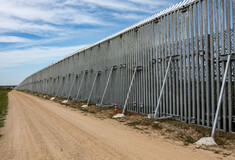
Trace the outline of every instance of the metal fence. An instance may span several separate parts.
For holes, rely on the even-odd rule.
[[[224,131],[235,132],[235,71],[234,67],[235,61],[234,47],[235,15],[235,0],[185,0],[147,19],[125,29],[77,52],[37,72],[24,80],[16,89],[48,94],[49,95],[74,99],[80,101],[84,101],[91,97],[90,101],[99,104],[101,103],[107,105],[117,102],[119,107],[123,107],[129,88],[130,94],[127,105],[127,110],[141,113],[154,114],[162,86],[165,75],[167,74],[166,83],[157,113],[158,117],[174,116],[187,123],[194,123],[211,129],[214,118],[228,55],[231,54],[231,60],[228,71],[226,82],[225,92],[223,96],[221,110],[219,115],[217,128]],[[134,81],[131,89],[130,87],[132,78]],[[169,63],[169,72],[165,74]]]

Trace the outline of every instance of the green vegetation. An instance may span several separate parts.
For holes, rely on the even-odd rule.
[[[141,124],[141,121],[132,121],[134,122],[130,122],[126,123],[126,125],[131,126],[135,126]]]
[[[5,88],[0,88],[0,128],[4,126],[4,123],[5,117],[7,113],[8,99],[8,95],[7,95],[10,90],[11,89]],[[0,137],[2,136],[1,134]]]
[[[138,120],[134,121],[126,123],[126,125],[131,126],[141,125],[142,126],[147,126],[151,125],[151,122],[150,122],[146,120]]]
[[[153,123],[152,126],[153,129],[159,129],[159,130],[163,129],[163,126],[161,124],[157,123]]]

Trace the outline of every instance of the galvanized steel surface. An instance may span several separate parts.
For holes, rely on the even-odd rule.
[[[157,113],[158,117],[174,116],[187,123],[194,123],[208,128],[212,127],[219,95],[228,54],[231,54],[231,62],[228,71],[222,103],[221,110],[218,119],[217,128],[226,131],[235,132],[235,73],[234,69],[235,59],[235,47],[234,43],[235,35],[235,0],[186,0],[182,2],[154,15],[147,19],[127,28],[96,43],[74,53],[26,78],[16,89],[48,94],[49,95],[74,99],[80,101],[87,101],[91,92],[89,101],[100,104],[102,99],[102,104],[109,105],[115,102],[122,108],[127,96],[133,74],[135,68],[138,67],[130,94],[127,103],[126,109],[134,112],[150,114],[154,114],[162,86],[169,59],[171,58],[172,61],[167,78],[166,85],[164,88]]]

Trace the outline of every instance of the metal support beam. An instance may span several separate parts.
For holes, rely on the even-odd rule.
[[[167,81],[167,78],[168,74],[172,59],[172,57],[170,57],[168,64],[168,65],[165,76],[163,82],[163,84],[161,88],[160,95],[159,94],[156,110],[155,108],[154,118],[156,118],[158,109],[159,109],[160,103],[164,90],[165,85]]]
[[[56,96],[57,98],[58,94],[59,88],[63,80],[63,75],[61,79],[61,80],[57,89],[55,97]]]
[[[68,80],[69,75],[65,76],[67,77],[64,84],[60,98],[61,97],[62,98],[63,97],[63,93]]]
[[[126,108],[129,97],[133,84],[137,70],[138,67],[135,67],[134,72],[132,76],[131,82],[129,88],[126,99],[124,105],[122,113],[123,115],[125,112]]]
[[[89,96],[87,102],[87,106],[88,106],[91,99],[91,97],[95,84],[96,80],[98,76],[98,75],[102,72],[98,71],[95,76],[92,86]]]
[[[104,98],[109,84],[109,80],[110,81],[113,70],[113,66],[112,66],[109,74],[108,79],[106,83],[106,85],[102,96],[100,104],[96,105],[99,107],[101,107],[103,103]]]
[[[75,101],[77,101],[81,88],[83,84],[84,79],[87,72],[85,70],[83,75],[82,80],[78,89],[77,94],[75,98]]]
[[[231,58],[231,56],[229,53],[226,65],[226,67],[222,83],[222,87],[221,88],[219,97],[217,107],[216,114],[214,119],[212,131],[211,136],[213,139],[215,135],[216,124],[217,125],[218,116],[220,111],[222,99],[224,91],[226,81],[228,70],[230,66],[229,66]]]
[[[69,100],[71,92],[75,82],[77,75],[75,73],[74,79],[70,88],[69,93],[67,98],[67,102]]]

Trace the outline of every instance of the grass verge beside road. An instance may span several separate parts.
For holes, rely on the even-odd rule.
[[[0,88],[0,127],[1,129],[4,125],[4,122],[6,114],[7,114],[8,98],[8,92],[12,91],[11,90],[6,88]],[[0,137],[2,136],[0,133]]]

